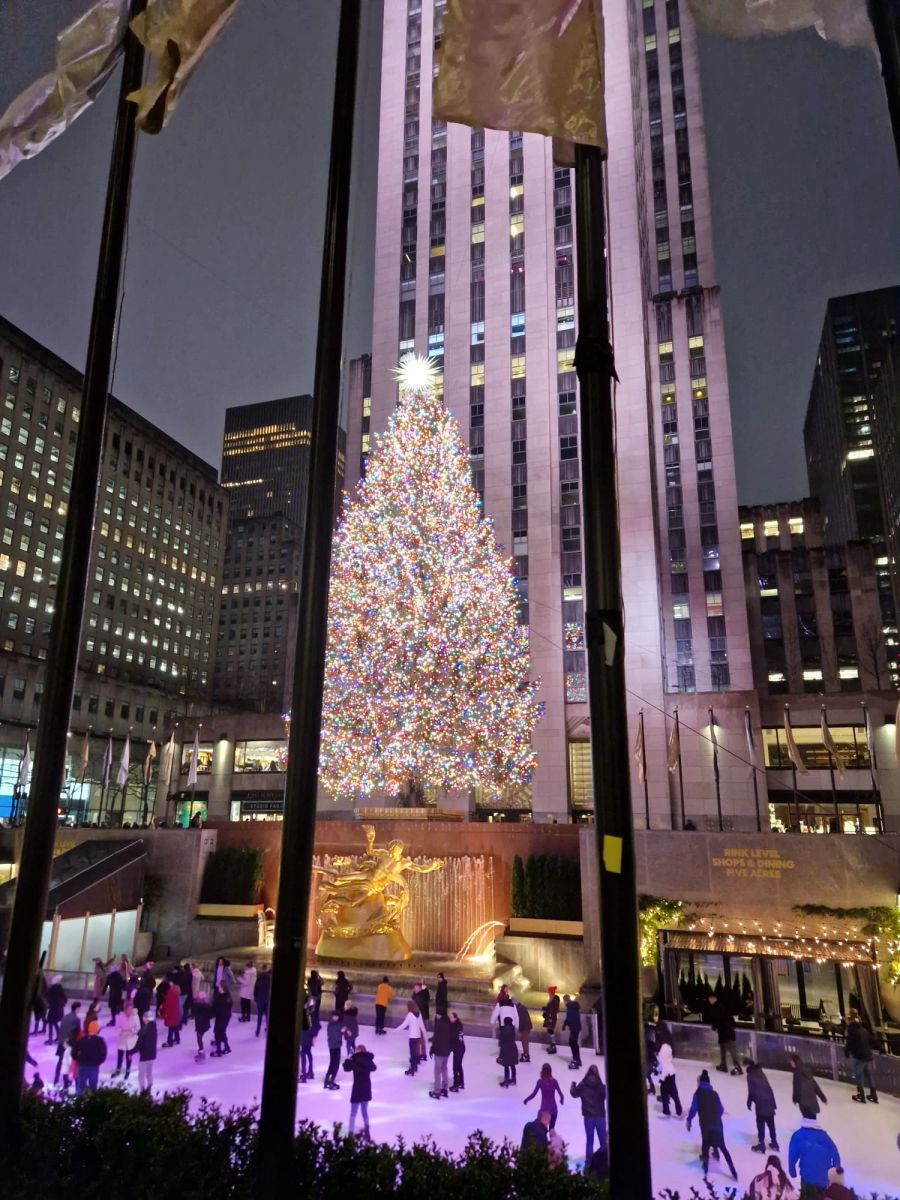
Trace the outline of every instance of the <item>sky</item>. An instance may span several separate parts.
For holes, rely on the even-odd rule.
[[[134,181],[124,298],[113,391],[214,466],[219,464],[225,407],[311,390],[338,4],[330,0],[242,0],[235,17],[194,78],[168,128],[156,138],[141,137]],[[753,504],[806,494],[802,425],[827,296],[900,282],[900,183],[877,63],[866,52],[837,49],[810,33],[744,43],[701,36],[701,58],[718,273],[722,292],[740,501]],[[83,368],[115,101],[113,87],[44,153],[0,181],[0,313],[77,367]],[[366,0],[357,126],[346,357],[369,351],[380,50],[380,0]],[[52,61],[54,31],[86,6],[86,0],[5,0],[0,6],[0,109]]]

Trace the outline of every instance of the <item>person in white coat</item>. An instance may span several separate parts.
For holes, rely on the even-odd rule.
[[[409,1049],[409,1067],[404,1074],[410,1076],[416,1075],[421,1053],[424,1048],[427,1032],[424,1022],[417,1006],[413,1001],[408,1001],[406,1018],[396,1028],[398,1032],[405,1030],[407,1031]]]
[[[123,1062],[125,1067],[124,1078],[127,1082],[130,1073],[132,1056],[137,1044],[138,1035],[141,1027],[141,1019],[129,999],[117,1015],[115,1021],[115,1031],[117,1039],[117,1064],[111,1078],[115,1078],[122,1072]]]
[[[249,961],[241,977],[239,988],[240,1008],[241,1012],[240,1023],[250,1022],[251,1018],[253,997],[257,976],[257,971],[253,962]]]
[[[664,1042],[658,1047],[657,1058],[661,1082],[659,1098],[662,1104],[663,1116],[668,1117],[670,1113],[670,1104],[674,1103],[676,1116],[680,1118],[682,1114],[682,1106],[678,1092],[674,1066],[672,1046],[668,1042]]]

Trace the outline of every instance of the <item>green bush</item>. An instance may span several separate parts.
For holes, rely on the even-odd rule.
[[[200,903],[221,904],[256,904],[260,899],[263,876],[263,850],[251,847],[224,847],[210,853],[206,861],[200,895]]]
[[[515,855],[512,867],[511,892],[511,915],[515,917],[525,917],[525,870],[521,856]]]
[[[524,868],[521,890],[521,910],[516,912],[515,903],[517,895],[516,861],[521,862],[517,855],[513,865],[513,915],[537,919],[558,920],[581,920],[582,908],[580,874],[577,865],[563,859],[558,855],[541,855],[528,855]]]

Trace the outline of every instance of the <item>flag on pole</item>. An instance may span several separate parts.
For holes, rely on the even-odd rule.
[[[823,742],[839,778],[843,778],[844,772],[844,766],[839,754],[828,724],[826,706],[822,704],[820,721]]]
[[[698,25],[711,32],[733,37],[748,37],[766,34],[782,34],[813,27],[820,37],[844,46],[869,48],[877,53],[874,31],[864,0],[687,0]]]
[[[130,734],[128,734],[124,743],[116,780],[118,786],[126,786],[130,767]]]
[[[864,702],[863,706],[866,744],[870,761],[870,770],[874,776],[876,768],[876,760],[874,738],[874,731],[872,725],[870,712],[867,705]]]
[[[174,740],[175,734],[173,730],[166,745],[165,751],[163,771],[167,793],[170,792],[172,779],[175,747]]]
[[[433,92],[433,117],[478,127],[539,133],[567,143],[582,143],[606,150],[603,74],[604,43],[600,0],[448,0]]]
[[[145,758],[143,768],[143,778],[145,786],[150,784],[152,762],[157,756],[157,749],[155,739],[151,739],[148,744],[147,752]]]
[[[199,745],[199,728],[195,734],[187,780],[187,788],[197,785],[198,771]]]
[[[752,727],[750,708],[745,708],[745,731],[748,754],[752,769],[755,769],[756,764],[755,739]]]
[[[110,782],[113,753],[112,740],[112,735],[110,732],[102,761],[101,787],[105,791],[109,786]]]
[[[21,789],[26,789],[28,785],[31,765],[30,733],[26,732],[26,737],[23,755],[20,764],[17,779],[17,784]]]
[[[680,739],[680,732],[678,719],[676,710],[675,719],[668,739],[667,760],[668,770],[673,774],[678,768],[681,756]]]
[[[791,723],[789,706],[785,705],[784,725],[785,741],[788,756],[794,768],[798,773],[803,774],[807,773],[808,769],[802,758],[794,737]]]
[[[77,783],[84,784],[89,764],[90,744],[90,733],[86,732],[83,739],[77,776]]]
[[[633,753],[638,767],[638,777],[641,784],[645,783],[647,778],[643,718],[642,712],[639,716],[637,732]]]
[[[714,779],[716,783],[720,783],[720,773],[718,755],[718,744],[716,732],[716,725],[713,708],[709,708],[709,736],[713,750],[713,759],[712,759]]]

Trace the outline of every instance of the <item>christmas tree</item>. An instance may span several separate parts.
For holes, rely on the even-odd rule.
[[[401,396],[385,435],[376,439],[365,478],[346,507],[336,537],[332,569],[320,767],[323,786],[335,796],[364,795],[376,791],[419,798],[425,786],[466,789],[481,785],[494,793],[529,781],[537,760],[529,742],[541,710],[534,698],[539,682],[530,681],[527,633],[517,622],[517,594],[510,561],[501,556],[470,479],[468,457],[455,421],[435,391],[435,371],[429,360],[407,354],[397,371]]]

